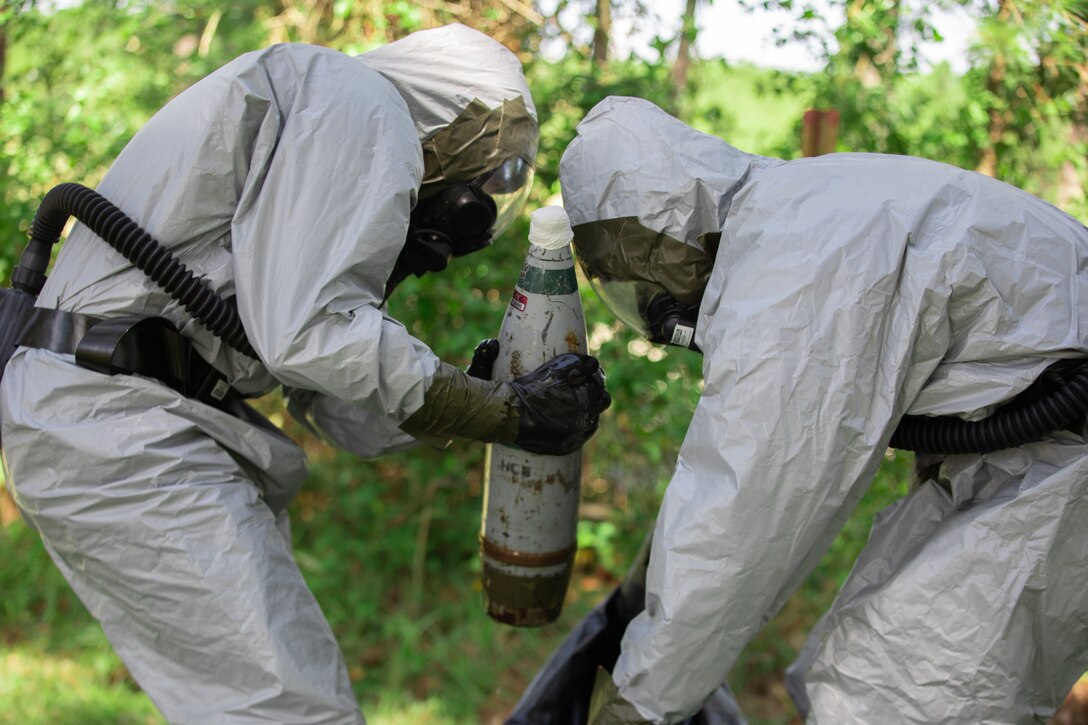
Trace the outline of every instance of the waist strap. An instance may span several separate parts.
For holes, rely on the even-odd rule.
[[[184,337],[165,318],[116,318],[106,319],[58,310],[34,308],[18,345],[74,355],[79,366],[106,374],[135,374],[157,379],[183,395],[223,409],[242,396],[230,386],[226,378],[196,353],[190,340]]]
[[[28,347],[48,350],[63,354],[74,354],[79,341],[93,325],[103,321],[103,318],[57,310],[32,308],[25,323],[25,332],[17,344]]]

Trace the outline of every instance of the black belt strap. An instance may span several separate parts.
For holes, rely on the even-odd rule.
[[[63,354],[74,354],[79,341],[93,325],[101,322],[103,318],[57,310],[32,308],[25,323],[25,332],[18,342],[19,345],[33,348],[44,349]]]
[[[106,374],[136,374],[157,379],[183,395],[223,409],[243,396],[230,386],[226,378],[196,353],[190,340],[184,337],[165,318],[116,318],[106,319],[58,310],[35,308],[31,313],[19,345],[73,355],[80,366]]]

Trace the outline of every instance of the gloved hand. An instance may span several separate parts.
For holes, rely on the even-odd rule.
[[[488,380],[498,349],[498,342],[486,340],[478,346],[468,373],[441,362],[421,407],[399,425],[402,430],[420,439],[459,437],[520,447],[531,452],[558,455],[576,451],[596,430],[599,416],[612,402],[604,387],[604,374],[595,358],[584,355],[566,354],[509,383],[498,383]]]
[[[568,354],[556,358],[525,376],[510,383],[519,400],[519,429],[515,445],[534,453],[557,454],[575,451],[596,431],[599,414],[609,407],[611,400],[604,388],[604,375],[595,359],[587,356]],[[499,340],[492,338],[481,341],[476,347],[466,374],[482,380],[491,380],[499,349]],[[572,427],[570,417],[571,413],[580,418]]]
[[[499,341],[494,338],[482,340],[476,347],[466,374],[478,379],[491,381],[493,372],[493,367],[499,353]]]
[[[602,668],[598,667],[592,693],[588,716],[588,725],[650,725],[651,721],[647,720],[641,716],[637,709],[620,695],[612,679],[612,675]]]
[[[518,400],[519,426],[515,445],[533,453],[559,455],[576,451],[596,431],[600,414],[610,406],[611,398],[604,386],[604,374],[595,358],[587,355],[568,353],[559,356],[510,383]]]

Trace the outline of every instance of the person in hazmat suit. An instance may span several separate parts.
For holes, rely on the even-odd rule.
[[[693,714],[724,679],[741,651],[818,562],[870,484],[896,430],[904,423],[986,422],[1008,400],[1022,401],[1064,368],[1083,365],[1088,349],[1088,230],[1073,218],[1025,192],[972,172],[917,158],[851,153],[788,161],[751,155],[691,128],[644,100],[612,97],[587,114],[561,161],[562,192],[580,264],[601,298],[621,320],[653,340],[700,349],[705,384],[657,518],[647,572],[645,609],[628,624],[611,678],[599,671],[590,718],[597,723],[671,723]],[[988,453],[957,452],[957,441],[923,435],[922,480],[911,493],[878,516],[869,541],[833,605],[814,629],[786,679],[796,704],[809,723],[1044,723],[1088,665],[1088,591],[1083,582],[1088,554],[1088,451],[1082,406],[1069,422],[1019,445],[984,439]]]
[[[443,268],[449,259],[484,247],[517,212],[527,193],[538,135],[535,110],[518,61],[502,45],[462,25],[419,32],[358,57],[308,45],[286,44],[243,55],[176,96],[130,141],[96,189],[236,307],[255,358],[221,343],[140,271],[80,224],[70,235],[36,304],[75,324],[85,317],[161,317],[174,324],[240,397],[260,395],[281,384],[291,389],[293,409],[343,447],[366,456],[403,448],[419,438],[456,436],[511,444],[546,453],[570,450],[591,434],[608,399],[595,359],[570,355],[507,385],[476,379],[447,364],[383,311],[383,301],[400,278]],[[290,439],[243,407],[206,404],[144,375],[108,375],[74,364],[71,351],[48,341],[17,349],[4,374],[0,398],[5,463],[16,502],[134,677],[170,722],[363,723],[337,642],[292,558],[285,510],[307,475],[304,453]]]

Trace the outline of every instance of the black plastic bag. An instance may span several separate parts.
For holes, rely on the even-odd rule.
[[[646,538],[634,564],[622,584],[612,591],[607,598],[593,609],[552,654],[531,682],[506,721],[506,725],[586,725],[593,686],[598,666],[611,672],[618,658],[621,640],[628,623],[645,607],[645,574],[650,548],[650,537]],[[744,725],[745,721],[727,685],[722,683],[697,714],[684,721],[684,725]]]

